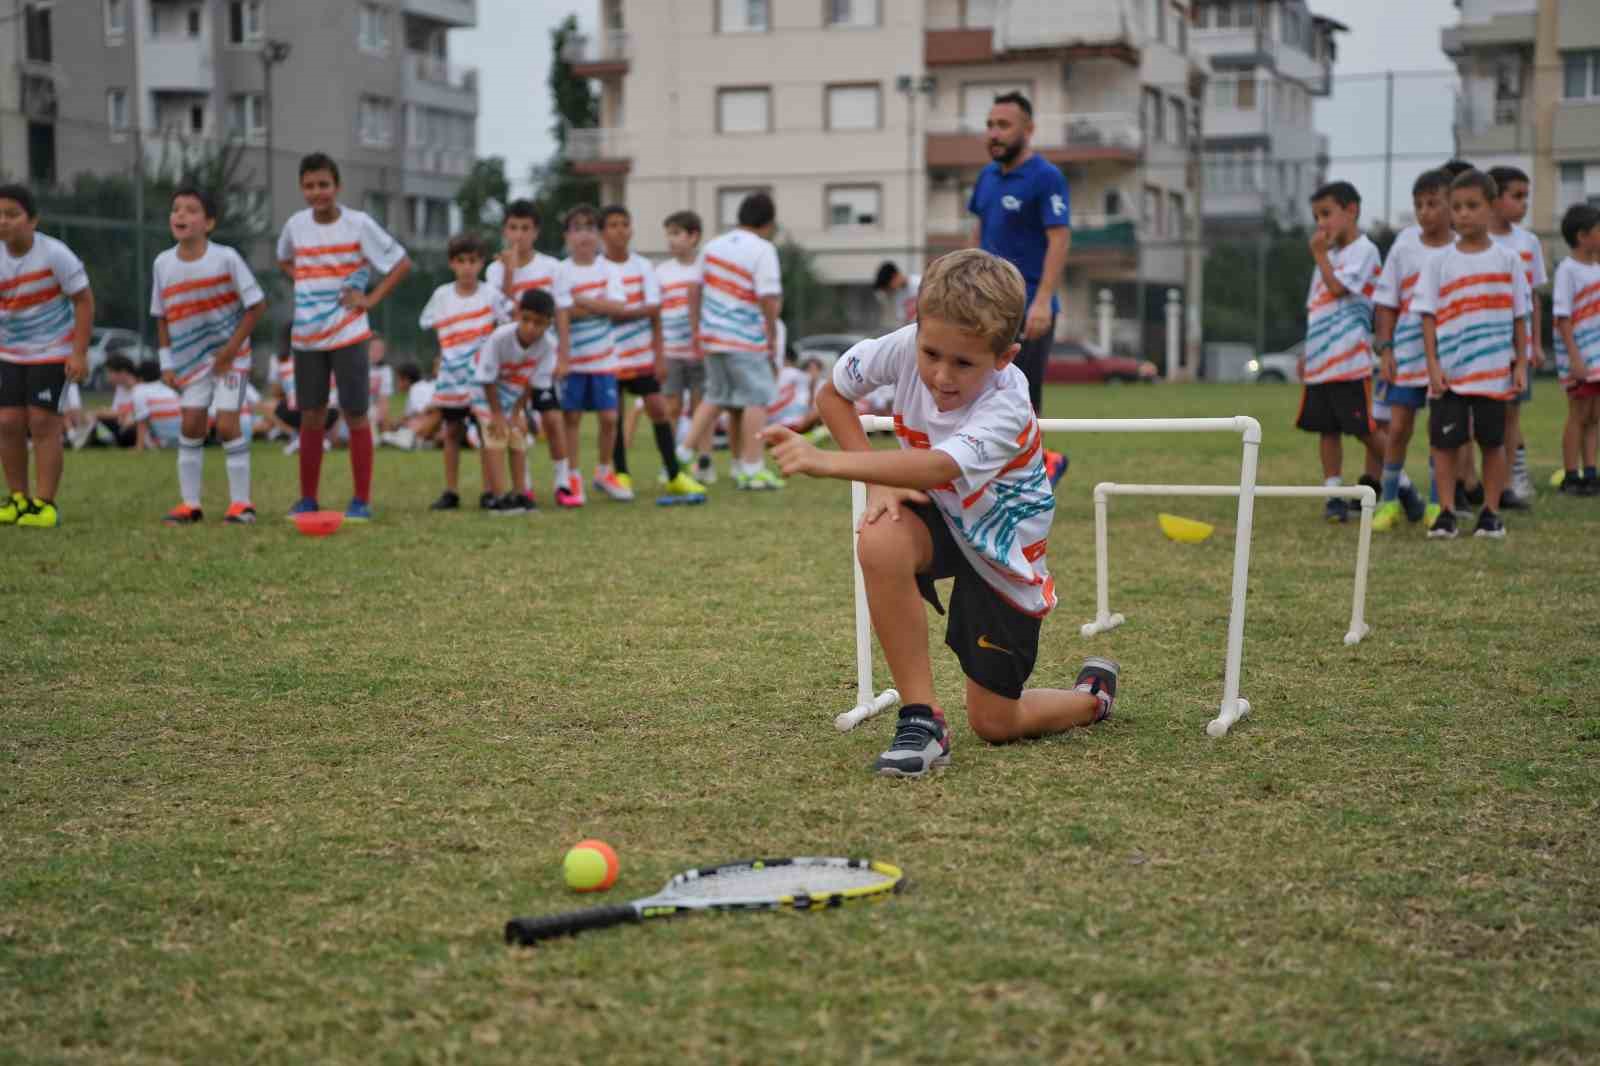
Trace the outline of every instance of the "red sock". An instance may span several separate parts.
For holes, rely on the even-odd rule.
[[[373,461],[373,438],[370,424],[366,428],[351,432],[349,446],[354,486],[354,498],[364,503],[370,502],[370,491]]]
[[[310,418],[303,418],[299,433],[300,447],[298,454],[300,483],[302,498],[317,500],[324,449],[324,430],[320,428],[312,428]]]

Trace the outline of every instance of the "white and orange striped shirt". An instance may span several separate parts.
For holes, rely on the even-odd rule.
[[[1513,223],[1510,230],[1503,234],[1490,233],[1490,238],[1494,243],[1508,248],[1518,255],[1524,267],[1526,282],[1531,294],[1532,290],[1544,286],[1549,280],[1541,241],[1532,231],[1518,224]],[[1531,361],[1536,339],[1532,330],[1530,317],[1525,339],[1525,357]]]
[[[893,386],[895,432],[902,448],[939,449],[952,457],[961,469],[956,480],[928,491],[965,557],[988,584],[1018,611],[1040,618],[1056,606],[1055,584],[1046,567],[1046,550],[1056,502],[1044,469],[1041,431],[1032,409],[1026,377],[1013,364],[993,374],[981,393],[964,408],[941,412],[917,370],[917,327],[914,323],[878,339],[862,341],[842,355],[833,369],[832,383],[842,397],[855,402],[883,386]]]
[[[1335,297],[1324,283],[1320,269],[1314,267],[1307,301],[1307,333],[1304,352],[1303,381],[1308,384],[1364,379],[1372,374],[1372,348],[1373,300],[1381,270],[1381,255],[1371,240],[1362,235],[1345,246],[1328,252],[1336,277],[1347,291],[1343,297]]]
[[[514,305],[524,292],[535,289],[553,290],[555,273],[560,262],[553,257],[536,251],[528,263],[512,270],[512,283],[508,293],[505,286],[505,270],[499,258],[489,263],[485,276],[486,285],[505,293]]]
[[[616,372],[620,380],[648,375],[654,373],[654,322],[650,316],[624,319],[614,319],[612,325],[613,344],[616,352]],[[660,308],[662,304],[662,291],[653,266],[648,260],[633,252],[625,262],[611,261],[621,275],[626,305],[630,308]]]
[[[767,408],[767,424],[783,425],[793,428],[802,423],[810,412],[812,404],[811,377],[803,370],[793,365],[785,365],[779,369],[776,381],[776,395],[774,400]]]
[[[475,375],[475,359],[479,350],[498,326],[509,318],[510,304],[502,292],[480,282],[470,294],[460,293],[452,281],[437,288],[422,312],[419,322],[423,329],[436,331],[441,354],[435,401],[441,407],[472,406],[478,391]]]
[[[150,315],[166,321],[170,344],[163,354],[162,370],[174,372],[180,389],[212,372],[215,357],[237,330],[246,310],[265,301],[264,295],[252,272],[234,248],[209,242],[201,256],[193,261],[184,260],[176,247],[162,252],[154,262]],[[247,337],[235,357],[232,369],[249,376],[253,349]]]
[[[1416,288],[1411,307],[1420,315],[1433,318],[1436,332],[1436,354],[1448,389],[1460,395],[1474,395],[1505,399],[1513,394],[1514,320],[1528,316],[1529,295],[1523,263],[1514,251],[1492,243],[1485,251],[1465,252],[1453,246],[1429,261]]]
[[[749,230],[740,228],[713,239],[703,249],[698,262],[702,278],[700,337],[703,351],[768,354],[774,341],[767,333],[761,302],[761,297],[782,296],[782,287],[778,257],[773,244]]]
[[[47,235],[34,233],[32,246],[20,257],[13,257],[8,246],[0,242],[0,361],[25,365],[64,364],[72,354],[75,314],[70,298],[87,289],[89,282],[83,264],[65,244]]]
[[[1375,304],[1396,311],[1397,316],[1392,338],[1396,372],[1395,386],[1425,387],[1429,381],[1423,341],[1421,316],[1412,308],[1416,287],[1428,262],[1454,245],[1450,243],[1434,247],[1424,244],[1420,238],[1403,243],[1397,240],[1392,246],[1382,271],[1374,297]]]
[[[562,261],[556,274],[554,297],[558,310],[572,311],[576,298],[586,297],[624,303],[626,296],[620,271],[602,256],[583,266],[569,259]],[[591,314],[570,319],[569,371],[575,373],[614,373],[617,369],[612,320],[608,316]]]
[[[1570,318],[1574,338],[1584,363],[1584,382],[1600,382],[1600,264],[1581,262],[1569,256],[1557,266],[1552,295],[1552,314],[1555,319]],[[1558,328],[1553,335],[1558,376],[1565,381],[1571,377],[1571,355],[1561,332]]]
[[[346,288],[365,292],[377,274],[386,274],[407,257],[404,248],[366,213],[340,205],[338,217],[327,225],[316,221],[309,207],[291,216],[281,232],[277,248],[278,260],[293,263],[294,295],[293,347],[303,350],[334,350],[356,344],[372,336],[365,310],[347,310],[340,301]]]
[[[701,276],[698,263],[682,263],[675,259],[667,259],[656,265],[655,269],[662,296],[660,321],[662,330],[664,353],[668,359],[691,361],[697,357],[690,320],[690,295],[701,287]]]
[[[133,419],[135,423],[145,423],[151,438],[161,447],[174,447],[178,444],[181,422],[180,395],[161,381],[142,382],[132,388]]]

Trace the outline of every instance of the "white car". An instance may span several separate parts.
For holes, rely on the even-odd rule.
[[[1305,345],[1301,341],[1285,352],[1265,354],[1252,359],[1245,365],[1245,380],[1249,382],[1272,383],[1300,382],[1299,363]]]
[[[92,331],[90,344],[87,351],[88,375],[87,381],[89,389],[99,391],[105,388],[104,365],[110,354],[122,354],[128,356],[136,365],[143,361],[156,359],[156,353],[143,343],[138,333],[132,330],[117,328],[96,328]]]

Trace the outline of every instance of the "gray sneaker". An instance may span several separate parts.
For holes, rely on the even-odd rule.
[[[942,720],[926,705],[911,705],[901,708],[893,743],[875,760],[873,771],[880,776],[903,777],[921,777],[933,768],[947,765],[949,761],[949,733]]]
[[[1084,662],[1077,676],[1073,690],[1095,696],[1101,704],[1095,722],[1104,721],[1111,716],[1118,685],[1120,667],[1114,660],[1098,657],[1091,657]]]

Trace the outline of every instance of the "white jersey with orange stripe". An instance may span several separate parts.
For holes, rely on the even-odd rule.
[[[781,296],[782,288],[778,257],[772,244],[752,231],[740,228],[715,238],[704,247],[698,262],[702,277],[700,337],[704,351],[767,354],[774,339],[768,336],[761,301],[762,297]]]
[[[1373,302],[1382,267],[1381,256],[1375,244],[1364,235],[1328,253],[1333,272],[1345,292],[1336,298],[1325,284],[1320,268],[1313,268],[1307,301],[1307,331],[1304,352],[1303,381],[1308,384],[1365,379],[1372,374],[1372,352]]]
[[[246,310],[264,302],[264,294],[244,259],[232,247],[208,242],[200,257],[186,261],[176,246],[161,253],[154,262],[150,314],[167,323],[169,345],[162,353],[162,370],[173,372],[181,389],[211,373],[217,353],[225,346],[243,320]],[[253,350],[247,336],[236,355],[231,369],[249,375]]]
[[[571,259],[562,260],[556,274],[554,297],[558,309],[572,311],[576,299],[585,297],[623,303],[626,297],[620,271],[606,259],[600,257],[587,264],[579,264]],[[615,373],[616,363],[612,320],[606,315],[588,314],[581,317],[573,317],[570,324],[569,370],[578,373]]]
[[[152,437],[163,447],[173,447],[177,445],[181,427],[181,410],[179,394],[161,381],[142,382],[132,388],[133,415],[135,423],[145,423]]]
[[[437,288],[420,316],[420,324],[423,329],[436,331],[441,356],[437,384],[436,402],[447,407],[469,406],[477,391],[474,371],[476,354],[497,326],[509,318],[510,303],[501,292],[479,282],[471,293],[462,293],[453,281]]]
[[[616,372],[620,378],[633,378],[654,373],[654,321],[652,317],[613,318],[612,333],[616,356]],[[624,293],[624,302],[630,309],[649,308],[660,309],[662,302],[662,291],[653,265],[641,255],[633,253],[623,262],[611,261],[621,275]]]
[[[90,287],[83,264],[65,244],[44,234],[34,233],[31,246],[21,257],[14,257],[8,246],[0,242],[0,361],[28,365],[65,363],[72,353],[75,315],[70,298]]]
[[[1509,399],[1513,394],[1513,364],[1518,354],[1513,340],[1516,320],[1528,316],[1530,296],[1523,264],[1514,251],[1491,242],[1483,251],[1465,252],[1456,245],[1429,259],[1412,297],[1412,309],[1420,315],[1434,317],[1436,354],[1447,388],[1457,394]]]
[[[277,246],[278,260],[293,263],[294,291],[294,316],[291,343],[300,350],[334,350],[361,342],[372,335],[365,310],[347,310],[341,302],[346,288],[365,292],[377,274],[386,274],[407,257],[404,248],[366,213],[340,205],[338,216],[331,222],[319,223],[309,207],[291,216],[285,224]]]
[[[1549,279],[1541,242],[1537,235],[1522,225],[1513,223],[1509,231],[1503,234],[1490,233],[1491,240],[1498,245],[1508,248],[1517,254],[1524,267],[1526,283],[1530,292],[1547,284]],[[1530,361],[1530,374],[1532,355],[1537,339],[1532,328],[1531,323],[1525,338],[1525,355]]]
[[[486,284],[504,293],[514,304],[525,291],[536,289],[553,290],[556,270],[560,261],[541,252],[535,252],[529,262],[513,270],[509,289],[505,284],[505,270],[501,262],[497,259],[488,265],[485,276]]]
[[[794,428],[805,420],[811,411],[812,401],[810,376],[804,371],[793,365],[782,366],[777,374],[775,399],[767,408],[768,424],[784,425]]]
[[[661,288],[662,299],[660,319],[662,330],[664,353],[667,358],[689,361],[696,358],[696,350],[690,320],[690,298],[701,287],[701,273],[697,262],[684,263],[668,258],[655,266],[656,276]]]
[[[1037,618],[1046,614],[1057,604],[1053,580],[1046,567],[1046,549],[1056,501],[1044,469],[1041,431],[1031,405],[1026,377],[1013,364],[993,374],[977,398],[955,411],[940,411],[917,369],[917,327],[911,324],[883,337],[858,343],[842,356],[833,369],[833,386],[844,398],[855,401],[886,385],[895,388],[894,428],[901,447],[942,450],[957,462],[960,472],[954,481],[928,491],[960,548],[978,574],[1013,608]]]

